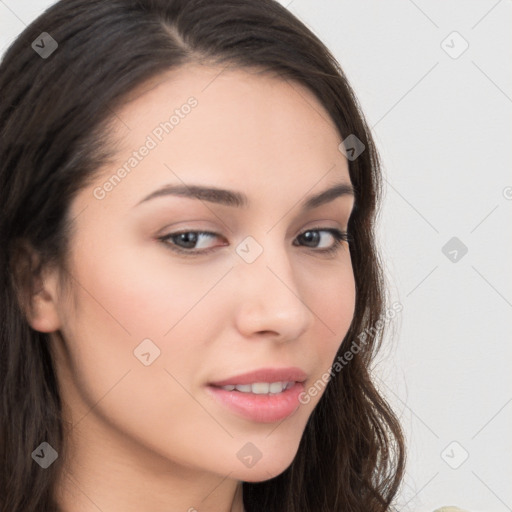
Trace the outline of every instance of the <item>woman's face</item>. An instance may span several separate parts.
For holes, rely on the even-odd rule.
[[[294,459],[305,426],[324,389],[301,405],[298,394],[316,384],[329,369],[352,320],[355,300],[355,286],[348,244],[342,240],[336,251],[336,238],[329,230],[346,231],[354,200],[352,194],[331,194],[325,201],[306,207],[308,199],[334,186],[350,183],[347,160],[338,148],[341,141],[332,120],[313,94],[300,85],[253,72],[196,66],[164,76],[116,113],[112,137],[119,141],[116,159],[93,184],[80,192],[70,207],[77,228],[71,241],[70,268],[74,302],[61,295],[55,299],[55,313],[62,338],[53,334],[60,390],[74,429],[76,446],[84,449],[83,465],[110,456],[122,467],[135,461],[141,470],[177,468],[213,473],[244,481],[266,480],[284,471]],[[192,186],[228,190],[232,193],[200,192],[201,199],[184,194]],[[246,385],[240,390],[221,390],[211,384]],[[181,195],[161,192],[166,187],[180,187]],[[280,393],[279,382],[291,382],[292,388]],[[240,375],[263,370],[244,379]]]

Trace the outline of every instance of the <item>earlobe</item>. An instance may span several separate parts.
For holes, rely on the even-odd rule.
[[[57,272],[53,270],[49,272],[41,266],[40,258],[36,251],[26,245],[18,246],[16,255],[14,272],[17,290],[18,299],[27,321],[33,329],[42,332],[54,332],[60,328],[60,323],[57,306],[58,302],[58,279]]]
[[[56,287],[50,278],[44,282],[40,290],[33,294],[31,298],[29,308],[26,314],[29,325],[36,331],[49,333],[56,331],[60,328],[60,322],[57,307],[57,302]]]

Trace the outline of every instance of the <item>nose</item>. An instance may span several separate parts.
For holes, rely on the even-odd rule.
[[[235,317],[238,330],[244,337],[264,336],[280,342],[297,339],[312,326],[315,316],[306,301],[304,284],[291,264],[289,255],[284,247],[270,247],[270,241],[263,247],[263,251],[251,264],[241,258],[233,271],[237,286],[234,298],[235,302]]]

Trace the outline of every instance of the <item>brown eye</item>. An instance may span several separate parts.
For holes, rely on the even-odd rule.
[[[342,244],[343,241],[349,242],[351,238],[348,232],[343,232],[334,228],[312,228],[300,234],[297,238],[305,241],[305,245],[322,253],[333,254],[337,252]],[[318,244],[322,242],[322,238],[321,233],[328,233],[335,241],[329,246],[318,249]]]
[[[221,235],[211,232],[190,230],[168,234],[158,239],[174,252],[192,256],[209,253],[214,250],[217,246],[208,247],[209,241],[213,238],[221,238]],[[347,232],[343,232],[334,228],[313,228],[299,234],[297,238],[301,243],[294,243],[295,246],[305,246],[317,252],[325,254],[333,254],[340,250],[343,241],[350,241],[351,237]],[[325,239],[328,245],[325,248],[320,246]],[[327,233],[334,241],[329,244],[329,237],[324,235]],[[219,246],[224,246],[228,244],[225,243]]]
[[[209,252],[214,247],[204,247],[208,244],[208,240],[212,238],[217,238],[221,236],[211,232],[201,231],[181,231],[183,232],[172,233],[159,238],[164,243],[169,246],[170,249],[178,252],[192,254]]]

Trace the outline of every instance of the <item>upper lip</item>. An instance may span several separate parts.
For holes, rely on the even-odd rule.
[[[262,383],[285,382],[302,382],[306,380],[307,375],[304,371],[297,367],[289,367],[285,368],[262,368],[246,373],[233,376],[223,380],[210,383],[213,386],[222,386],[243,384]]]

